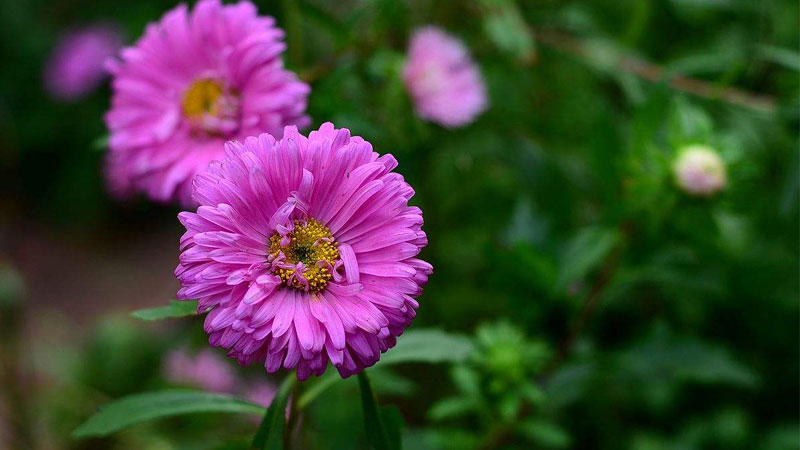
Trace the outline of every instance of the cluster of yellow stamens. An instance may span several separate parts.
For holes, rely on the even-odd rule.
[[[199,118],[206,114],[212,115],[217,115],[218,111],[218,100],[224,93],[224,89],[220,83],[211,79],[199,79],[191,85],[184,95],[183,104],[183,112],[186,117],[193,118]]]
[[[294,220],[294,228],[288,235],[289,241],[288,245],[280,245],[285,236],[275,233],[270,239],[270,255],[277,259],[282,251],[285,261],[278,265],[275,272],[286,285],[297,289],[318,292],[322,290],[333,277],[332,270],[340,258],[338,247],[329,229],[314,219]],[[302,262],[304,267],[302,277],[307,281],[307,285],[295,274],[297,262]]]

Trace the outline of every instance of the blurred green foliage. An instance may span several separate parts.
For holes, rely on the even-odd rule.
[[[405,419],[405,449],[627,448],[632,450],[798,448],[798,192],[800,187],[798,4],[792,1],[632,0],[583,0],[357,1],[287,0],[257,2],[262,13],[275,15],[288,32],[288,64],[312,83],[309,111],[316,124],[329,120],[371,141],[378,152],[392,152],[400,162],[399,170],[418,191],[414,201],[423,208],[430,244],[423,254],[435,267],[414,326],[432,326],[474,335],[469,360],[452,366],[415,364],[375,370],[372,376],[378,398],[398,406]],[[0,165],[3,169],[4,227],[32,221],[54,228],[109,235],[155,220],[178,226],[173,210],[137,202],[120,206],[107,199],[100,174],[102,153],[93,148],[104,132],[101,117],[109,102],[107,86],[77,104],[59,104],[45,97],[39,81],[42,64],[60,33],[70,27],[104,19],[120,23],[131,41],[174,3],[144,0],[135,3],[25,0],[0,7],[0,39],[4,44],[0,83]],[[49,373],[56,387],[32,401],[54,448],[221,449],[245,446],[258,425],[236,417],[194,416],[146,425],[101,441],[71,441],[68,432],[108,398],[166,385],[158,370],[164,342],[204,344],[196,318],[173,323],[159,336],[151,325],[115,318],[104,321],[71,358],[51,356]],[[486,78],[492,107],[471,126],[448,131],[416,119],[399,75],[407,38],[415,26],[435,23],[465,40]],[[367,448],[352,380],[345,380],[317,398],[303,419],[302,449]],[[693,199],[676,188],[670,166],[679,148],[687,144],[706,144],[718,150],[728,167],[728,189],[713,198]],[[673,77],[689,77],[704,87],[703,96],[685,92]],[[663,70],[654,82],[631,61],[649,61]],[[737,105],[722,99],[733,89],[752,93]],[[257,366],[246,373],[264,376]]]

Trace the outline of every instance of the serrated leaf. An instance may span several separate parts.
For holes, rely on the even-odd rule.
[[[171,300],[169,305],[138,310],[131,313],[132,316],[138,319],[148,321],[159,320],[167,318],[174,318],[197,315],[197,300],[183,301]]]
[[[563,291],[571,284],[584,276],[602,262],[606,256],[617,244],[620,238],[619,232],[613,229],[592,227],[580,230],[567,244],[560,258],[559,273],[556,283],[556,289]]]
[[[397,340],[397,345],[382,356],[379,364],[383,366],[396,363],[411,362],[437,363],[442,362],[463,362],[473,350],[473,345],[470,339],[464,335],[447,333],[437,329],[419,329],[407,332]]]
[[[262,422],[254,439],[251,448],[261,450],[281,450],[283,447],[283,440],[284,432],[286,427],[285,414],[288,399],[295,382],[295,377],[291,372],[282,383],[263,418]]]
[[[133,395],[119,399],[102,407],[99,412],[94,415],[74,430],[73,437],[78,438],[105,436],[136,424],[156,419],[191,413],[209,413],[213,412],[255,414],[263,414],[264,408],[228,395],[210,393],[201,391],[183,390],[166,390]]]
[[[400,450],[401,444],[400,439],[393,439],[399,436],[400,431],[388,428],[397,425],[394,422],[396,418],[389,417],[389,423],[386,423],[380,411],[368,377],[364,371],[358,374],[358,379],[361,392],[361,398],[362,410],[367,438],[371,446],[376,450]]]

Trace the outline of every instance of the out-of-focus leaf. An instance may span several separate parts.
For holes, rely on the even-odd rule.
[[[265,414],[251,447],[258,450],[282,450],[283,446],[283,437],[286,426],[285,417],[285,412],[290,392],[296,381],[293,373],[290,373],[282,383],[278,391]]]
[[[592,227],[580,230],[567,244],[560,257],[559,272],[555,285],[557,290],[563,291],[601,263],[609,252],[616,246],[620,239],[620,233],[613,229]]]
[[[197,315],[197,300],[187,301],[183,301],[171,300],[169,305],[145,309],[138,310],[131,313],[132,316],[138,319],[148,321],[158,320],[168,318],[174,318]]]
[[[264,408],[227,395],[187,390],[166,390],[134,395],[122,398],[102,407],[101,410],[73,431],[73,436],[77,438],[83,438],[95,436],[104,436],[142,422],[189,413],[212,412],[255,414],[264,413]]]
[[[664,327],[659,325],[649,339],[637,344],[617,357],[620,369],[653,384],[660,379],[692,381],[704,383],[723,383],[753,388],[758,382],[758,377],[754,372],[734,359],[725,348],[690,337],[675,337]]]
[[[506,0],[482,0],[481,4],[485,7],[485,15],[483,23],[484,32],[491,42],[499,49],[514,56],[519,62],[530,63],[536,59],[536,49],[532,30],[528,26],[515,2]]]
[[[800,71],[800,53],[791,49],[781,47],[766,45],[759,45],[758,50],[759,56],[763,59],[780,65],[792,70]]]
[[[460,362],[465,360],[472,350],[473,346],[469,338],[463,335],[447,333],[443,331],[434,329],[419,329],[408,331],[398,338],[396,346],[383,355],[378,365],[384,365],[411,362],[437,363],[444,362]]]
[[[370,370],[370,378],[375,389],[387,395],[410,395],[416,388],[415,383],[409,379],[385,368],[379,368],[377,367]]]
[[[450,419],[463,416],[474,411],[478,405],[473,398],[461,397],[450,397],[439,401],[432,406],[428,412],[428,416],[431,420],[438,421]]]
[[[464,394],[471,397],[476,398],[480,395],[480,379],[478,373],[471,368],[463,365],[455,365],[452,370],[451,373],[453,381],[457,388]]]
[[[340,375],[335,371],[330,371],[320,378],[312,382],[311,386],[306,389],[299,398],[297,405],[298,409],[303,410],[320,394],[335,384],[342,379]]]
[[[569,447],[570,443],[570,437],[561,427],[551,422],[540,419],[529,419],[522,422],[518,425],[518,431],[522,435],[536,444],[538,448],[551,448],[556,449]]]
[[[682,97],[678,97],[673,106],[669,119],[669,142],[676,150],[685,145],[695,143],[707,143],[712,139],[713,131],[713,127],[711,119],[703,109],[694,105]]]
[[[390,420],[384,420],[384,415],[380,410],[369,380],[365,372],[360,372],[358,378],[361,394],[362,410],[367,437],[370,444],[375,450],[398,450],[402,447],[399,438],[402,431],[397,428],[398,424],[395,413],[386,413],[386,417]]]

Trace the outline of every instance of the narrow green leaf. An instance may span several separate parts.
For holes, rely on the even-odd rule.
[[[560,291],[564,290],[571,284],[587,274],[591,270],[598,266],[619,241],[620,235],[618,231],[605,228],[585,228],[577,233],[568,243],[560,258],[559,274],[556,283],[556,289]]]
[[[399,442],[392,442],[389,435],[394,433],[388,433],[381,414],[366,372],[362,372],[358,374],[358,379],[361,392],[361,397],[362,409],[367,437],[370,444],[375,450],[394,450],[399,449]]]
[[[425,363],[460,362],[464,361],[474,348],[472,342],[468,337],[457,334],[451,334],[435,329],[417,329],[405,333],[399,338],[396,346],[383,355],[377,366],[382,367],[393,364],[410,362]],[[319,395],[332,386],[342,378],[335,372],[324,375],[301,395],[298,401],[298,409],[303,410]]]
[[[142,422],[189,413],[215,412],[255,414],[263,414],[264,408],[227,395],[210,393],[201,391],[181,390],[165,390],[128,396],[117,400],[103,407],[93,416],[73,431],[73,438],[83,438],[97,436],[105,436],[128,427]]]
[[[254,438],[251,448],[259,450],[281,450],[283,447],[283,441],[284,431],[286,427],[285,414],[288,398],[296,380],[294,374],[290,373],[282,383],[278,392],[271,403]]]
[[[335,370],[329,372],[317,380],[307,389],[301,394],[298,400],[297,406],[299,410],[303,410],[320,394],[332,386],[342,378]]]
[[[555,449],[568,447],[570,444],[570,436],[560,427],[556,424],[542,419],[529,419],[518,424],[518,431],[525,437],[543,448],[551,448]]]
[[[473,398],[456,396],[458,397],[448,397],[437,402],[432,406],[428,412],[428,416],[431,420],[438,421],[451,419],[463,416],[476,410],[479,406],[478,402]]]
[[[780,65],[791,70],[800,71],[800,53],[790,48],[766,45],[760,45],[757,47],[760,58]]]
[[[168,318],[173,318],[189,316],[197,314],[197,300],[183,301],[171,300],[169,305],[139,310],[132,312],[131,315],[137,319],[149,321],[158,320]]]
[[[409,331],[399,338],[395,347],[382,356],[379,364],[383,366],[396,363],[411,362],[437,363],[442,362],[463,362],[473,350],[472,342],[468,337],[457,334],[451,334],[437,329],[418,329]]]

